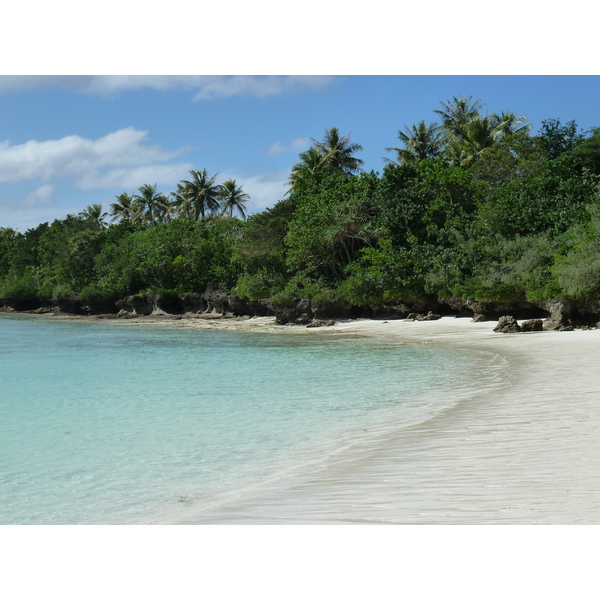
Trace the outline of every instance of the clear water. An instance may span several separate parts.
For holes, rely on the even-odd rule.
[[[327,336],[205,330],[59,320],[3,315],[0,319],[0,524],[36,524],[151,523],[173,514],[191,504],[211,503],[307,464],[324,459],[355,440],[394,427],[422,421],[458,402],[465,376],[480,358],[464,353],[364,339],[334,339]]]

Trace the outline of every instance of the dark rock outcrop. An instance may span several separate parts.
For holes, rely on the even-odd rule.
[[[204,294],[196,293],[189,293],[187,294],[180,294],[179,298],[181,305],[181,309],[183,313],[188,313],[197,314],[206,312],[208,305],[204,296]]]
[[[528,320],[521,323],[520,327],[522,332],[543,331],[543,321],[540,319],[531,319],[533,320]]]
[[[446,312],[444,305],[433,299],[428,301],[412,301],[410,305],[402,302],[373,302],[366,307],[364,316],[367,318],[390,319],[407,319],[411,313],[425,315],[429,313],[439,313]]]
[[[139,295],[137,294],[128,296],[116,302],[116,306],[122,311],[125,311],[137,315],[146,315],[157,314],[159,310],[157,303],[157,295]]]
[[[508,315],[504,315],[499,318],[497,326],[493,330],[494,332],[505,333],[513,333],[520,332],[521,329],[517,321],[514,316]]]
[[[311,301],[311,310],[314,318],[318,319],[345,318],[350,318],[354,316],[351,303],[344,301],[316,301],[318,302]]]
[[[309,323],[307,324],[307,328],[325,327],[335,325],[336,321],[334,320],[326,320],[314,319]]]
[[[540,305],[529,302],[524,299],[516,299],[510,302],[498,301],[478,301],[455,297],[442,299],[443,304],[450,307],[458,316],[472,316],[474,322],[478,322],[494,320],[498,320],[501,316],[509,314],[513,315],[518,319],[526,319],[545,318],[548,312]]]
[[[42,298],[0,299],[0,311],[39,312],[61,314],[118,316],[122,318],[132,318],[145,315],[180,315],[189,314],[231,317],[275,316],[278,324],[289,323],[307,325],[315,321],[328,321],[341,318],[364,318],[430,320],[439,319],[442,315],[469,316],[475,321],[501,320],[509,314],[514,320],[514,325],[503,324],[501,329],[513,330],[517,319],[524,321],[519,331],[539,331],[541,319],[545,319],[542,325],[543,329],[593,328],[600,327],[600,299],[580,301],[568,300],[548,300],[529,302],[520,297],[509,302],[499,301],[477,301],[456,297],[405,302],[399,301],[373,302],[367,305],[355,306],[346,301],[320,300],[313,302],[310,298],[282,299],[277,297],[251,301],[211,286],[203,293],[131,295],[120,299],[108,298],[81,302],[75,293],[58,299]]]
[[[442,318],[441,314],[434,313],[430,311],[425,315],[418,313],[411,313],[407,316],[407,320],[420,321],[426,321],[437,320]]]
[[[559,329],[562,327],[579,327],[583,326],[596,327],[600,318],[600,300],[593,300],[577,301],[569,300],[542,300],[535,303],[548,313],[547,324],[547,328]]]

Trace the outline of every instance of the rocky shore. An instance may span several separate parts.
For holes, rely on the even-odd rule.
[[[146,316],[181,318],[200,316],[208,318],[257,317],[274,317],[277,325],[293,324],[315,327],[332,325],[337,319],[390,319],[433,320],[445,316],[471,317],[474,322],[497,321],[502,317],[509,316],[521,320],[542,321],[544,329],[564,329],[587,327],[597,327],[600,320],[600,299],[578,302],[567,300],[548,300],[531,302],[521,299],[509,302],[491,301],[482,302],[456,297],[426,302],[417,301],[409,303],[377,302],[364,306],[355,306],[343,301],[314,302],[309,298],[300,298],[283,303],[267,298],[255,301],[246,300],[222,290],[209,290],[204,293],[133,295],[114,301],[80,302],[75,294],[66,298],[25,300],[0,299],[0,311],[5,312],[15,311],[28,313],[87,316],[128,319]],[[509,332],[517,329],[509,327],[499,331]]]

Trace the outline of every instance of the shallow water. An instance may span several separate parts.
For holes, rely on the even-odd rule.
[[[126,324],[56,320],[5,315],[0,318],[0,524],[109,524],[162,522],[190,508],[206,509],[275,480],[326,461],[344,449],[403,426],[423,422],[454,405],[469,392],[474,373],[488,367],[488,357],[422,345],[405,345],[372,339],[333,339],[328,336],[184,329]]]

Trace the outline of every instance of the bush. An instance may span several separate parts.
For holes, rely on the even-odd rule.
[[[0,297],[10,300],[35,300],[38,296],[38,285],[37,280],[29,266],[21,276],[10,275],[6,277],[4,281],[0,286]]]
[[[60,284],[53,287],[52,292],[52,299],[72,299],[75,295],[75,293],[70,285],[64,284]]]
[[[233,291],[238,297],[254,301],[272,296],[275,292],[276,284],[268,274],[263,272],[255,274],[244,274],[239,277]]]
[[[116,290],[101,286],[95,282],[84,287],[78,295],[77,300],[83,304],[94,303],[116,302],[121,296]]]

